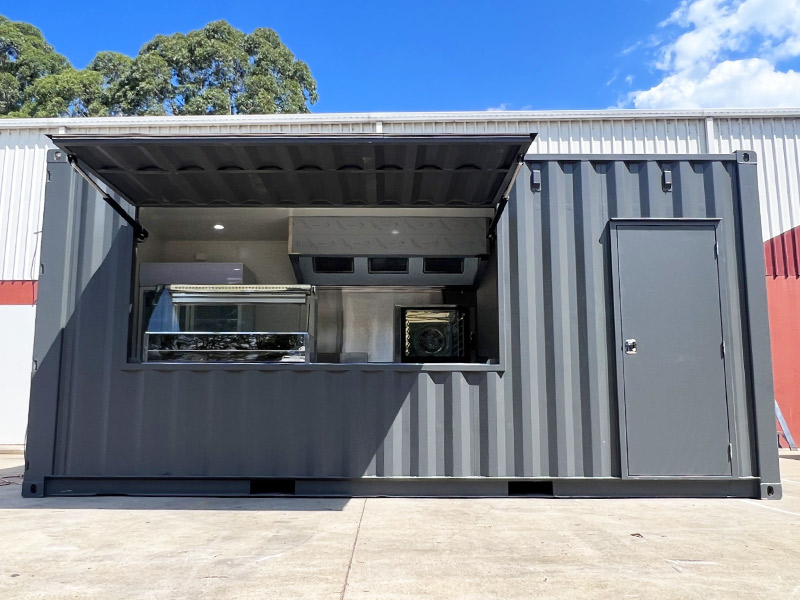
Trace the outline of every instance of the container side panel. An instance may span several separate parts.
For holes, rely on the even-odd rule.
[[[720,298],[726,325],[727,378],[731,397],[731,427],[736,446],[734,473],[743,476],[753,475],[752,400],[747,390],[746,329],[741,310],[743,287],[735,161],[677,160],[548,160],[545,155],[528,163],[529,169],[541,172],[541,192],[532,192],[529,182],[519,183],[511,214],[512,230],[512,320],[519,319],[518,351],[513,362],[515,372],[513,401],[523,414],[538,417],[521,423],[546,441],[536,456],[544,474],[555,476],[619,476],[620,461],[617,392],[610,268],[608,219],[668,218],[721,219],[719,230],[721,253],[720,273],[726,293]],[[532,461],[525,446],[527,430],[517,424],[515,439],[521,460]],[[662,183],[665,169],[673,174],[673,188],[667,191]]]
[[[737,475],[754,475],[748,442],[751,426],[743,336],[747,334],[736,309],[741,300],[738,212],[732,208],[738,193],[729,162],[700,158],[689,161],[550,159],[541,156],[522,169],[500,228],[502,244],[498,252],[500,300],[509,313],[499,332],[505,372],[436,372],[420,371],[311,369],[261,370],[250,367],[127,365],[125,353],[131,292],[132,236],[116,215],[79,185],[60,210],[70,233],[52,237],[63,246],[62,289],[56,290],[64,351],[58,363],[58,432],[53,473],[65,476],[342,477],[393,476],[610,477],[621,475],[613,335],[613,305],[610,289],[608,218],[662,217],[718,218],[726,267],[721,273],[729,295],[722,309],[729,317],[732,404],[736,411]],[[666,168],[674,174],[672,191],[664,191],[661,181]],[[541,191],[531,190],[531,169],[541,172]]]

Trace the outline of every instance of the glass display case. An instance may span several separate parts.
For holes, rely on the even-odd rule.
[[[308,285],[165,285],[142,290],[141,320],[145,325],[142,337],[142,361],[147,362],[312,362],[315,358],[315,346],[317,315],[317,298],[315,289]]]

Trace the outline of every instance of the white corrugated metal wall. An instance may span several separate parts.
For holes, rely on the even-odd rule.
[[[727,118],[714,120],[712,152],[728,153],[741,149],[756,151],[759,162],[759,186],[763,237],[766,241],[800,225],[800,114],[793,118]]]
[[[45,173],[45,153],[50,144],[44,134],[57,132],[118,134],[137,133],[156,135],[201,133],[330,134],[386,133],[391,134],[500,133],[537,132],[530,152],[544,154],[670,154],[729,153],[739,149],[753,150],[759,155],[764,240],[770,239],[800,224],[800,110],[767,116],[752,112],[739,114],[718,110],[710,116],[699,113],[639,113],[632,111],[485,113],[266,116],[260,117],[125,118],[21,121],[7,120],[0,123],[0,281],[35,279]]]
[[[0,129],[0,281],[37,279],[37,262],[46,172],[46,153],[49,143],[42,130],[24,130]]]
[[[16,120],[0,120],[0,281],[29,281],[38,279],[38,255],[46,173],[46,150],[52,146],[46,133],[141,134],[157,135],[180,134],[358,134],[362,133],[417,134],[538,133],[530,151],[539,154],[671,154],[730,153],[739,149],[754,150],[758,156],[763,236],[765,241],[800,225],[800,109],[751,111],[610,111],[433,113],[339,114],[192,117]],[[19,364],[3,366],[6,373],[29,372],[29,357],[7,352],[18,358]],[[9,391],[20,403],[27,404],[27,379]],[[0,307],[0,321],[14,319],[9,307]],[[16,435],[13,440],[0,439],[0,444],[21,442]],[[16,344],[14,340],[2,339],[0,345]],[[33,334],[31,324],[29,333],[17,332],[15,337]],[[24,424],[12,429],[24,432]]]

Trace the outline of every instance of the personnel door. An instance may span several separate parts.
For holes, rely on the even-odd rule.
[[[678,222],[679,221],[612,222],[612,256],[615,272],[616,328],[620,379],[623,476],[731,476],[730,443],[718,256],[717,220]]]

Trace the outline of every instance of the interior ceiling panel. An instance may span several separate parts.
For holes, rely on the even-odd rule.
[[[461,136],[399,137],[372,135],[353,137],[250,137],[82,136],[65,134],[51,136],[56,145],[68,154],[74,156],[100,179],[137,206],[244,206],[311,207],[370,206],[379,207],[423,207],[427,206],[486,207],[496,204],[507,187],[515,169],[531,143],[532,136]]]

